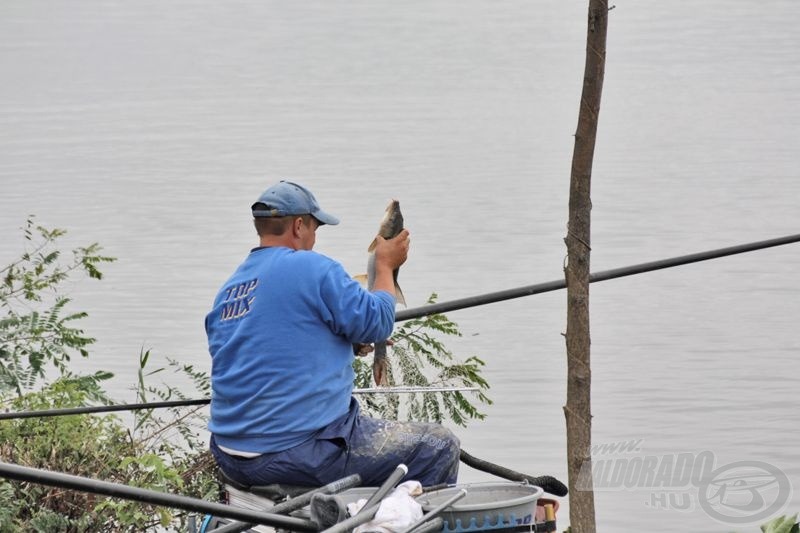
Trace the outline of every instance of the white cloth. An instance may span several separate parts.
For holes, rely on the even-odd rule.
[[[372,520],[355,528],[352,533],[365,533],[369,532],[394,533],[405,530],[423,516],[422,506],[413,498],[423,493],[420,482],[411,480],[400,484],[388,495],[382,500],[376,514]],[[361,499],[356,502],[348,504],[348,511],[351,516],[355,515],[363,506],[367,500]]]

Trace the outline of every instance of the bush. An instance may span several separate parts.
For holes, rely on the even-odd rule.
[[[213,474],[213,460],[206,451],[188,453],[163,443],[153,447],[153,433],[148,433],[145,438],[135,436],[117,416],[71,415],[67,416],[5,420],[0,423],[0,458],[6,462],[131,485],[164,492],[177,493],[203,498],[215,497],[217,489]],[[139,531],[155,525],[183,524],[183,515],[172,515],[167,509],[144,506],[135,502],[111,499],[85,492],[60,489],[37,484],[6,482],[0,486],[0,508],[14,510],[0,515],[0,530],[5,531]],[[38,392],[26,394],[11,403],[12,410],[21,411],[76,407],[86,405],[88,396],[78,380],[60,379]]]
[[[80,274],[102,280],[101,264],[115,260],[102,254],[98,244],[73,249],[71,259],[65,263],[55,244],[66,232],[37,226],[30,217],[23,230],[28,249],[17,260],[1,270],[0,306],[5,316],[0,319],[0,405],[15,412],[77,407],[100,403],[113,403],[102,386],[113,375],[102,370],[88,375],[74,375],[68,368],[72,356],[88,356],[93,339],[77,326],[87,313],[67,311],[70,299],[59,291],[64,282]],[[218,492],[212,458],[198,436],[198,428],[206,426],[199,409],[173,409],[156,414],[151,411],[138,412],[131,427],[116,416],[80,415],[0,420],[0,461],[206,499],[215,498]],[[185,516],[166,510],[78,491],[65,490],[37,484],[0,481],[0,531],[139,531],[155,525],[184,528]],[[168,385],[152,386],[145,379],[166,369],[147,370],[150,351],[141,353],[137,394],[139,400],[179,398],[180,393]],[[199,391],[208,392],[208,377],[188,366],[169,361],[173,371],[190,377]],[[50,384],[45,381],[51,369],[58,375]]]

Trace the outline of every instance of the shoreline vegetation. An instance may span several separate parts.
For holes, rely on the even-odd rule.
[[[31,215],[22,229],[26,248],[17,259],[0,270],[0,409],[10,412],[118,404],[106,388],[113,374],[102,369],[90,374],[75,374],[69,369],[72,357],[90,357],[90,346],[96,341],[79,326],[86,313],[69,310],[70,298],[63,291],[66,281],[81,276],[102,280],[101,267],[116,259],[102,254],[102,247],[96,243],[64,253],[58,246],[66,230],[41,227]],[[124,419],[112,414],[0,420],[0,461],[83,476],[218,502],[221,490],[204,435],[207,420],[205,406],[136,411]],[[481,373],[485,362],[474,356],[460,362],[446,347],[440,338],[461,335],[456,324],[442,314],[406,322],[394,329],[389,384],[478,387],[474,401],[460,392],[409,394],[366,395],[361,399],[364,410],[372,415],[393,419],[446,421],[464,426],[470,421],[486,418],[478,406],[492,404],[486,392],[490,386]],[[173,531],[186,530],[187,513],[86,493],[0,479],[0,531],[140,531],[151,528]],[[152,349],[142,349],[138,357],[137,382],[132,385],[139,403],[188,399],[179,389],[167,383],[189,380],[197,393],[210,396],[210,377],[206,372],[167,357],[165,366],[152,367],[156,357]],[[356,387],[369,386],[372,374],[369,357],[355,359]]]

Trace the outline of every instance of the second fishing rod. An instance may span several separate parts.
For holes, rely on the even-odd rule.
[[[609,280],[724,257],[778,246],[800,242],[800,233],[787,236],[737,245],[642,263],[594,273],[590,275],[590,283]],[[399,311],[396,314],[396,321],[404,321],[447,312],[485,305],[502,301],[549,292],[566,288],[566,281],[561,279],[551,281],[462,298]]]
[[[590,276],[590,282],[604,281],[693,263],[783,245],[800,242],[800,233],[787,236],[743,244],[643,263],[595,273]],[[451,311],[464,309],[562,289],[566,287],[566,281],[562,279],[453,300],[400,311],[396,313],[395,321],[398,322]],[[128,404],[26,412],[22,413],[0,413],[0,420],[29,417],[95,413],[132,410],[206,405],[211,401],[207,398],[135,404]],[[381,387],[370,389],[355,389],[354,393],[364,393],[395,392],[402,393],[425,392],[454,392],[473,390],[462,388],[457,390],[452,388],[443,388],[439,390],[424,390],[406,387],[390,388]]]

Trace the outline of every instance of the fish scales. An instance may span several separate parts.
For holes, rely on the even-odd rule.
[[[398,200],[392,200],[387,207],[379,228],[378,234],[386,240],[394,238],[403,230],[404,224],[403,217]],[[387,345],[386,341],[374,343],[373,374],[376,384],[384,386],[388,384],[388,363],[386,359],[387,351]],[[374,239],[368,249],[370,253],[367,269],[367,289],[373,291],[376,274],[374,250],[378,239]],[[395,268],[393,274],[396,302],[405,305],[405,300],[398,283],[399,268]]]

